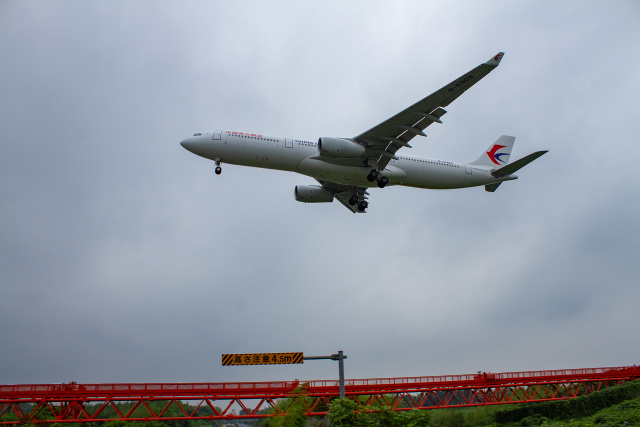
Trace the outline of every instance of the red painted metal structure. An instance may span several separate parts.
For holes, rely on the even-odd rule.
[[[0,424],[80,422],[122,420],[133,421],[172,420],[216,420],[268,417],[262,410],[275,407],[277,399],[288,398],[296,387],[304,387],[309,397],[309,415],[324,415],[332,400],[340,395],[338,380],[301,382],[297,381],[239,383],[160,383],[130,384],[80,384],[0,385]],[[567,399],[591,393],[606,387],[640,378],[640,366],[623,367],[519,372],[376,379],[353,379],[345,381],[346,396],[355,401],[363,409],[372,404],[383,404],[397,410],[444,408]]]

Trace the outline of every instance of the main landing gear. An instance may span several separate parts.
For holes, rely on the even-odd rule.
[[[219,175],[220,175],[222,171],[221,166],[221,162],[220,158],[216,158],[215,161],[216,166],[215,171],[216,174]]]
[[[379,171],[375,170],[377,169],[372,169],[367,176],[367,181],[372,182],[377,181],[377,184],[379,188],[383,188],[388,184],[389,180],[387,177],[380,175]]]
[[[364,212],[367,208],[369,203],[365,200],[360,201],[358,196],[359,195],[354,193],[350,198],[348,202],[351,206],[357,205],[357,207],[360,212]]]

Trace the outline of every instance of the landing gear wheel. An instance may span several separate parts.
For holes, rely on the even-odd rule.
[[[364,212],[368,206],[368,202],[366,201],[361,201],[358,205],[358,209],[360,212]]]
[[[388,184],[389,180],[387,177],[381,176],[383,177],[378,178],[377,184],[379,188],[383,188]]]
[[[370,182],[374,182],[376,179],[379,173],[377,170],[373,169],[368,173],[367,180]]]
[[[222,171],[220,166],[217,166],[215,169],[215,173],[218,175],[220,175]]]
[[[348,203],[352,206],[357,204],[358,202],[358,196],[357,194],[353,194],[349,200]]]

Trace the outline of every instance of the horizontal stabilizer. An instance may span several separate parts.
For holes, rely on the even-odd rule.
[[[538,151],[528,155],[518,160],[496,170],[492,172],[492,177],[498,178],[513,174],[520,169],[543,155],[549,151],[545,150],[543,151]]]
[[[485,185],[485,190],[488,192],[495,192],[498,187],[500,186],[501,182],[499,182],[497,183],[489,184]]]

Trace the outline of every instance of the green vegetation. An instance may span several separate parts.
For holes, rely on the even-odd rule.
[[[290,427],[305,426],[307,419],[306,415],[310,408],[307,385],[306,383],[301,386],[296,388],[291,394],[290,398],[280,400],[275,408],[271,409],[270,413],[275,415],[285,413],[286,415],[275,416],[264,420],[259,424],[264,426],[283,427]]]
[[[431,425],[441,427],[465,427],[488,426],[495,425],[495,413],[500,409],[496,406],[475,407],[455,409],[440,409],[431,411]]]
[[[331,426],[339,427],[356,426],[378,426],[399,427],[403,426],[416,427],[429,425],[429,411],[423,410],[393,411],[387,406],[382,406],[376,405],[360,408],[356,413],[357,405],[353,400],[345,399],[338,399],[333,402],[327,415],[328,420]]]
[[[568,400],[504,406],[500,405],[459,409],[445,409],[429,411],[415,410],[395,412],[378,402],[368,406],[362,406],[368,400],[366,395],[356,401],[349,399],[334,400],[326,417],[318,420],[304,420],[304,413],[309,404],[309,399],[305,394],[306,390],[301,390],[293,397],[279,402],[280,412],[287,408],[295,410],[284,416],[274,417],[263,421],[263,426],[314,426],[318,427],[331,426],[341,427],[388,426],[487,427],[499,427],[544,426],[553,427],[568,426],[572,427],[615,426],[640,426],[640,380],[618,386],[610,387],[598,392]]]
[[[573,399],[558,401],[524,404],[505,410],[497,412],[495,418],[496,422],[503,424],[521,422],[527,419],[539,418],[542,417],[551,420],[574,420],[588,417],[606,408],[640,397],[640,381],[633,381],[617,386],[607,388],[601,391]]]
[[[310,420],[304,415],[311,409],[311,400],[308,396],[306,384],[294,390],[290,398],[279,401],[276,407],[271,410],[272,417],[260,421],[260,426],[279,427],[295,427],[312,426],[319,427],[332,426],[336,427],[347,426],[361,427],[376,426],[399,427],[420,427],[429,425],[429,411],[421,410],[393,411],[390,407],[379,402],[364,406],[364,402],[368,401],[368,396],[362,396],[356,401],[349,399],[336,399],[332,401],[326,417]],[[316,408],[317,411],[323,411],[327,408]]]
[[[634,427],[640,426],[640,397],[624,402],[599,411],[591,416],[577,419],[559,420],[552,420],[541,415],[535,415],[529,416],[515,423],[504,424],[508,427],[534,426],[557,427],[597,427],[620,426]]]

